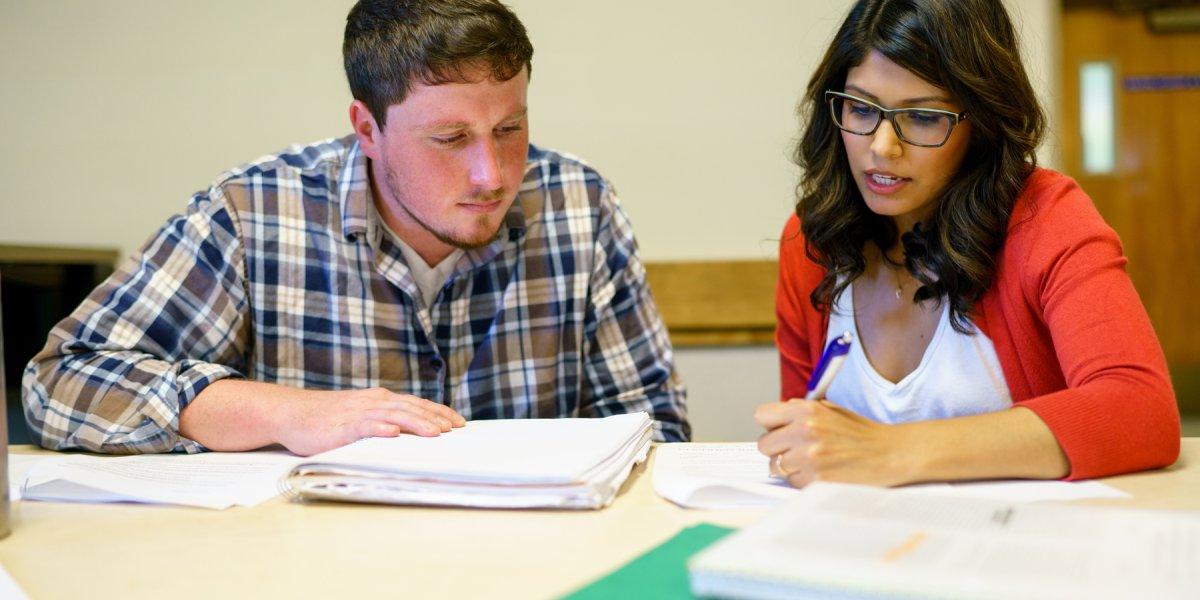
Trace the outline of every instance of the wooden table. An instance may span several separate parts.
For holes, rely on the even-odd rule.
[[[762,515],[762,511],[701,511],[681,509],[655,496],[648,467],[637,468],[612,506],[599,511],[502,511],[295,503],[279,498],[255,507],[220,511],[169,506],[65,504],[15,501],[12,514],[13,533],[0,543],[0,562],[33,600],[98,597],[178,599],[243,597],[268,598],[350,597],[463,598],[547,598],[566,593],[606,573],[676,533],[680,528],[704,521],[730,526],[744,526]],[[1141,508],[1200,511],[1200,438],[1185,438],[1180,460],[1169,469],[1109,478],[1102,481],[1134,495],[1128,499],[1089,500],[1084,503]],[[12,446],[12,453],[40,452],[28,446]]]

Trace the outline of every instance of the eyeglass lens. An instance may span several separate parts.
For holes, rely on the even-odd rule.
[[[892,113],[893,123],[900,138],[911,143],[923,145],[935,146],[943,144],[948,138],[953,124],[951,117],[944,113],[914,109],[908,109]],[[865,135],[873,133],[882,118],[882,113],[878,108],[866,103],[831,95],[830,100],[833,115],[837,125],[850,133]]]

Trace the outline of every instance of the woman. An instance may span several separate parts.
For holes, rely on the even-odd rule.
[[[1022,65],[1013,27],[1000,0],[860,0],[851,10],[809,84],[801,108],[808,122],[794,157],[803,170],[796,213],[786,225],[781,245],[777,311],[784,400],[804,396],[804,387],[827,341],[847,330],[856,333],[853,347],[823,400],[774,403],[759,407],[754,417],[766,429],[758,448],[772,459],[772,470],[797,487],[818,479],[883,485],[985,478],[1090,478],[1169,465],[1179,456],[1179,416],[1160,344],[1127,274],[1119,240],[1075,183],[1061,174],[1036,167],[1035,151],[1043,134],[1044,118]]]

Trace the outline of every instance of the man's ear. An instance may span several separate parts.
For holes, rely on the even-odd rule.
[[[382,143],[382,133],[368,107],[362,101],[354,100],[349,107],[349,116],[353,129],[363,153],[372,160],[379,160],[379,147]]]

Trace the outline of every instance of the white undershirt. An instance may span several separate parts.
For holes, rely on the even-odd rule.
[[[428,310],[436,299],[438,294],[452,273],[459,259],[465,251],[456,248],[436,266],[430,267],[418,253],[402,240],[384,224],[385,232],[401,250],[403,254],[423,299],[425,309]]]
[[[949,321],[949,302],[943,301],[942,312],[935,331],[918,366],[898,382],[892,383],[878,373],[870,363],[862,346],[854,318],[852,284],[842,292],[831,313],[826,341],[846,331],[854,331],[856,340],[826,394],[829,401],[878,422],[897,423],[954,417],[999,411],[1012,407],[1011,398],[993,343],[977,328],[971,336],[954,330]]]
[[[381,232],[388,237],[390,241],[400,249],[420,293],[419,303],[422,307],[422,311],[427,314],[441,289],[452,274],[459,259],[464,253],[462,249],[456,248],[447,256],[435,266],[429,266],[421,256],[387,225],[372,203],[370,207],[371,216]]]

